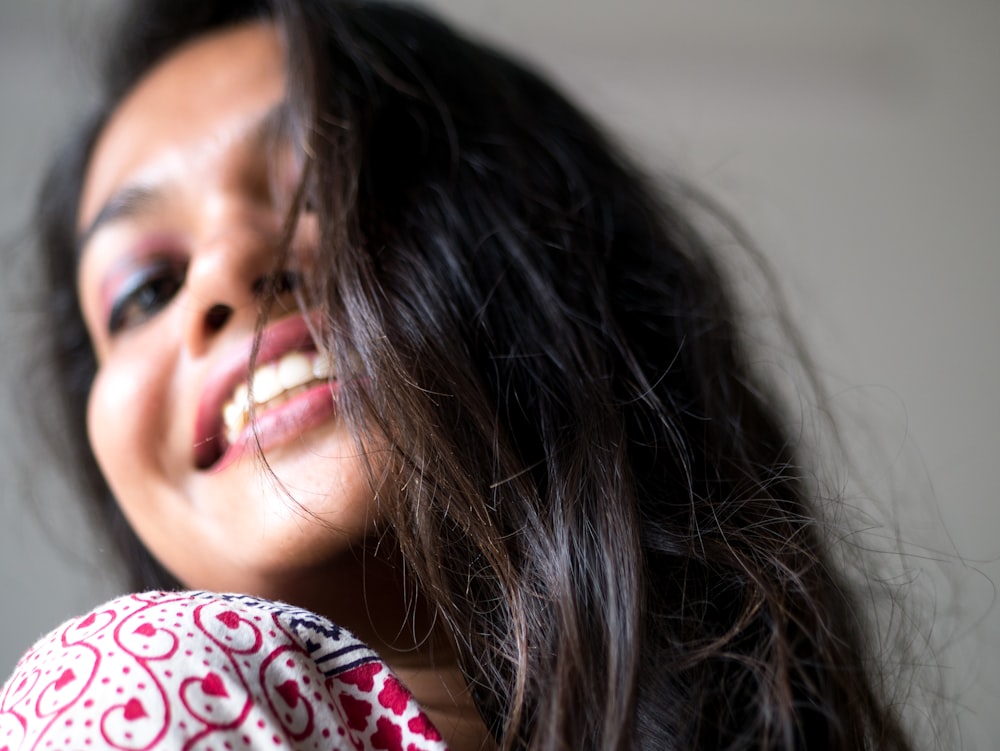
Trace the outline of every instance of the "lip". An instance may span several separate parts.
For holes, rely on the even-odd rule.
[[[336,413],[335,393],[337,382],[320,384],[298,395],[277,407],[256,415],[253,423],[247,425],[236,442],[228,446],[222,456],[208,470],[213,473],[220,472],[250,451],[264,451],[294,439],[310,429],[321,424]]]
[[[199,401],[194,430],[193,463],[197,469],[217,471],[227,465],[249,447],[267,448],[288,439],[293,432],[300,432],[311,426],[314,418],[317,422],[327,419],[334,410],[333,390],[329,384],[321,384],[272,409],[255,416],[256,431],[249,425],[237,442],[230,446],[224,446],[222,408],[236,386],[249,378],[249,363],[254,341],[252,336],[242,345],[224,356],[209,376]],[[262,333],[255,365],[259,366],[276,360],[291,351],[314,352],[317,348],[310,332],[308,319],[301,315],[293,315],[279,320],[265,328]]]

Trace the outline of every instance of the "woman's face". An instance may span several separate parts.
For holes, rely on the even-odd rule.
[[[372,529],[372,493],[354,442],[338,415],[326,374],[338,366],[316,352],[305,319],[291,302],[277,305],[263,337],[253,381],[257,433],[245,427],[248,367],[262,281],[271,271],[291,193],[298,181],[293,151],[277,131],[285,90],[282,40],[273,27],[260,22],[206,35],[173,53],[149,72],[114,112],[98,141],[85,180],[78,223],[83,249],[78,280],[82,310],[100,364],[87,407],[89,435],[97,460],[126,516],[151,552],[187,586],[291,598],[287,583],[330,573]],[[317,233],[313,216],[301,216],[288,265],[290,271],[301,271]],[[257,441],[271,471],[262,468]]]

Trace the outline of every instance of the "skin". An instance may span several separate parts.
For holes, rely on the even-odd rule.
[[[399,674],[454,748],[480,748],[486,735],[447,644],[420,615],[424,609],[407,601],[393,552],[377,554],[368,542],[376,530],[376,501],[355,442],[334,410],[302,433],[272,435],[263,449],[271,474],[252,451],[221,469],[200,469],[194,460],[196,414],[206,389],[226,363],[249,355],[257,314],[254,284],[272,270],[272,255],[296,178],[295,161],[268,126],[285,93],[284,54],[280,34],[269,24],[252,24],[207,35],[177,50],[149,72],[113,113],[96,145],[85,181],[77,223],[83,246],[79,277],[80,303],[100,365],[88,402],[88,431],[97,460],[127,518],[150,551],[186,586],[219,591],[235,591],[288,601],[327,615],[375,647]],[[130,303],[124,325],[112,331],[109,310],[128,292],[130,280],[151,270],[168,281],[150,300]],[[293,242],[291,266],[317,241],[313,217],[303,215]],[[299,316],[293,304],[275,316]],[[122,204],[121,198],[139,191],[143,198]],[[219,323],[219,306],[232,312]]]

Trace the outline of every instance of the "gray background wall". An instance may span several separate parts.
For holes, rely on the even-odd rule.
[[[1000,624],[994,583],[1000,583],[1000,507],[994,486],[1000,433],[1000,311],[996,290],[1000,283],[1000,3],[995,0],[847,0],[822,5],[783,0],[688,2],[677,0],[506,0],[438,0],[432,3],[458,22],[538,61],[613,129],[654,174],[681,174],[705,189],[738,216],[777,270],[796,321],[814,352],[858,468],[847,498],[878,520],[897,526],[907,554],[895,563],[898,581],[907,581],[922,618],[934,624],[938,665],[956,699],[946,710],[957,718],[965,748],[1000,749]],[[27,400],[18,385],[30,377],[32,301],[23,282],[32,275],[30,247],[19,241],[42,164],[89,96],[87,38],[113,1],[1,0],[0,15],[0,237],[4,253],[0,300],[0,418],[4,427],[0,442],[0,673],[8,674],[19,654],[40,633],[116,591],[114,579],[102,566],[104,554],[87,534],[58,466],[40,450],[29,423],[14,416]],[[864,539],[878,547],[891,530]]]

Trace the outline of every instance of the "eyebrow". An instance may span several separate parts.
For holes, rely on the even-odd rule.
[[[162,197],[162,190],[146,185],[136,184],[127,186],[116,193],[106,202],[92,222],[78,237],[76,243],[78,256],[82,253],[92,237],[103,227],[112,223],[139,216],[149,211]]]
[[[86,229],[79,234],[76,241],[77,257],[81,255],[94,235],[107,225],[124,220],[138,217],[148,212],[165,197],[162,188],[145,184],[134,184],[126,186],[114,194],[104,205]],[[274,145],[283,138],[288,138],[289,110],[288,102],[282,101],[270,108],[256,120],[242,137],[251,143],[261,148]]]

